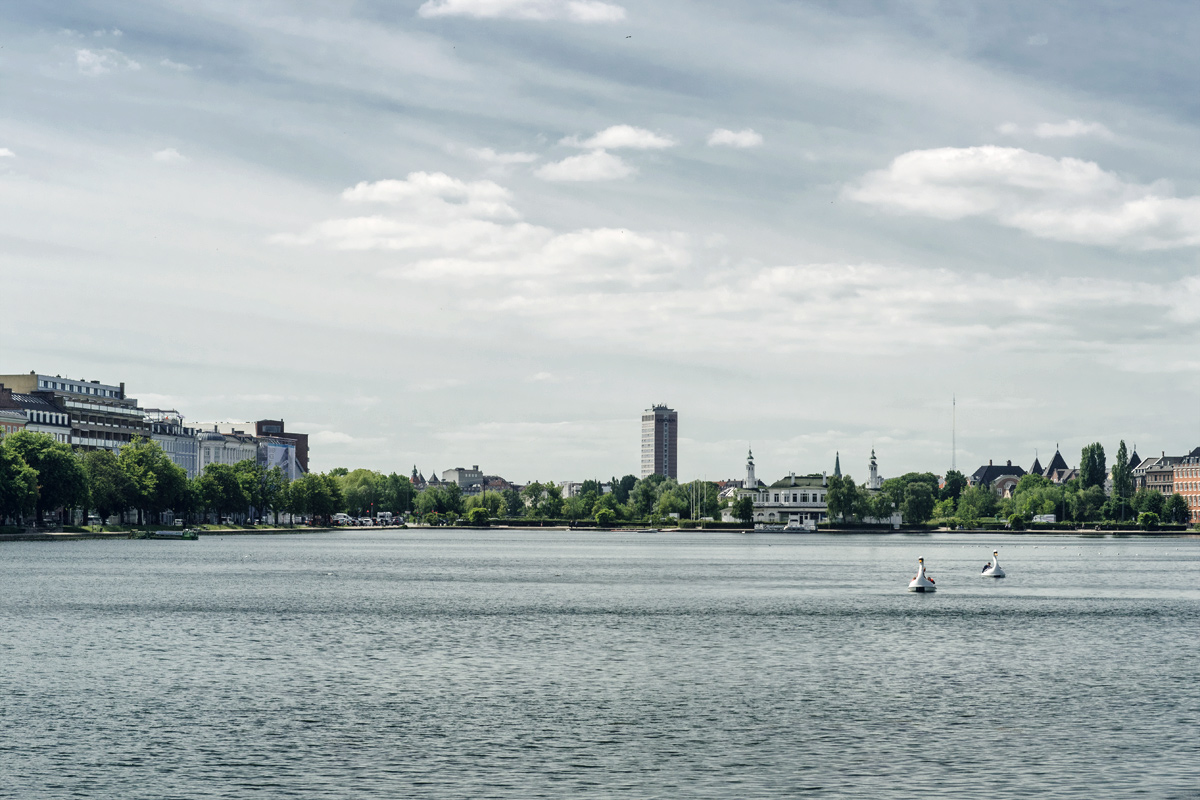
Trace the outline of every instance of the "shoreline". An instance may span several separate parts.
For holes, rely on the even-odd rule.
[[[1072,530],[1024,530],[1020,531],[975,529],[885,530],[866,528],[808,531],[755,530],[750,528],[709,530],[697,528],[636,529],[630,528],[603,529],[562,526],[511,526],[497,525],[484,527],[411,525],[407,526],[288,528],[211,530],[197,531],[198,537],[303,535],[350,531],[398,531],[402,530],[425,531],[441,529],[480,532],[499,531],[601,533],[672,534],[676,533],[705,534],[727,533],[803,537],[818,535],[838,536],[883,535],[905,535],[958,534],[973,535],[1056,536],[1086,538],[1132,537],[1163,538],[1200,538],[1200,531],[1144,531],[1139,529],[1105,530],[1078,529]],[[0,543],[37,541],[50,542],[96,540],[134,540],[130,532],[28,532],[0,534]]]

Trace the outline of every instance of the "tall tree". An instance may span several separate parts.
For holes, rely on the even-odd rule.
[[[56,441],[51,435],[24,431],[19,431],[6,438],[5,443],[22,458],[25,463],[37,473],[38,495],[36,506],[36,524],[40,525],[45,512],[69,508],[83,507],[87,502],[87,479],[81,461],[68,444]]]
[[[1132,467],[1129,462],[1129,456],[1124,440],[1120,440],[1119,447],[1112,470],[1113,488],[1113,498],[1123,505],[1129,501],[1133,493]]]
[[[27,464],[18,452],[9,446],[8,440],[0,441],[0,524],[11,519],[15,520],[35,510],[38,496],[37,479],[37,472]]]
[[[933,510],[935,494],[933,488],[927,483],[914,481],[906,486],[904,500],[901,509],[905,521],[913,523],[925,523],[931,518]]]
[[[1080,476],[1082,486],[1085,490],[1094,486],[1104,487],[1107,475],[1106,459],[1103,446],[1097,442],[1085,446],[1081,451]]]
[[[960,471],[953,469],[946,472],[943,484],[940,491],[940,499],[944,500],[951,499],[956,501],[968,485],[965,475]]]
[[[83,464],[88,483],[91,507],[103,521],[114,515],[119,514],[129,507],[129,489],[128,480],[115,453],[107,449],[98,449],[83,454]]]
[[[1161,516],[1164,522],[1177,523],[1187,523],[1190,519],[1190,509],[1187,501],[1185,497],[1176,493],[1167,498],[1163,505]]]
[[[117,459],[128,482],[128,500],[130,505],[138,511],[139,524],[143,523],[145,515],[157,514],[170,509],[185,499],[187,477],[184,470],[172,462],[156,442],[140,437],[122,447]]]

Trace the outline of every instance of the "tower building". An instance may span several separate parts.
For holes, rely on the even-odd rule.
[[[641,478],[654,474],[678,479],[677,460],[677,412],[663,404],[657,404],[646,410],[642,417],[641,454]]]

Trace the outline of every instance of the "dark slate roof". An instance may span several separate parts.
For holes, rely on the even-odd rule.
[[[1189,457],[1200,458],[1200,447],[1198,447],[1189,453]]]
[[[1141,464],[1141,459],[1135,450],[1130,458],[1129,464],[1129,468],[1132,469],[1137,467]]]
[[[1019,466],[1005,465],[985,465],[976,470],[971,477],[972,482],[990,486],[998,479],[1002,477],[1009,476],[1020,477],[1026,474],[1025,470]]]
[[[1051,475],[1061,470],[1064,471],[1069,469],[1069,467],[1062,456],[1060,452],[1056,449],[1055,455],[1045,469],[1045,475]]]
[[[1039,458],[1035,457],[1035,460],[1029,471],[1029,475],[1030,474],[1041,476],[1044,474],[1044,471],[1040,464]]]
[[[42,396],[14,392],[11,399],[22,408],[29,410],[34,410],[52,413],[66,413]]]

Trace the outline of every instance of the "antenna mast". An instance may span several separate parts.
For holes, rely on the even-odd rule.
[[[956,470],[956,396],[952,393],[952,469]]]

